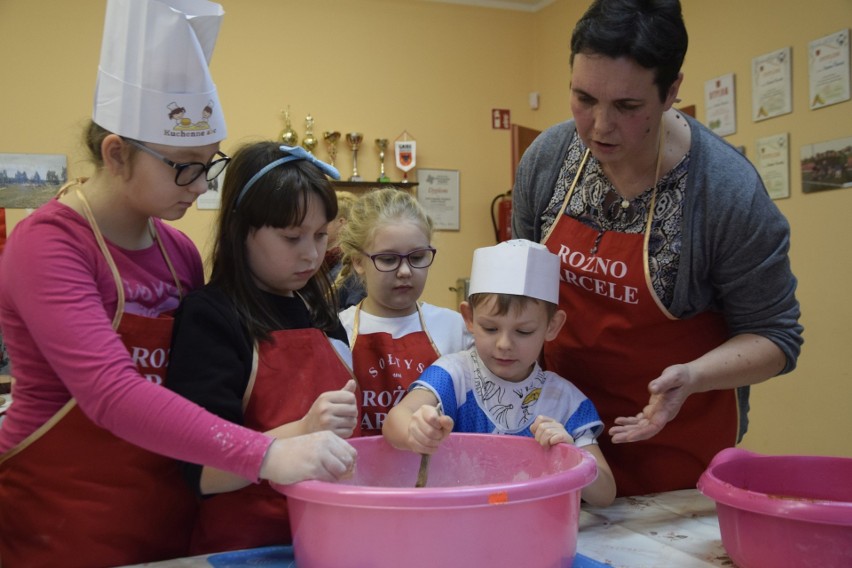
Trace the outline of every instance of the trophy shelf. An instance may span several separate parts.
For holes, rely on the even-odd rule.
[[[356,192],[370,190],[376,188],[380,188],[393,187],[402,190],[415,189],[419,182],[389,182],[367,181],[331,181],[332,186],[338,189],[346,190]]]

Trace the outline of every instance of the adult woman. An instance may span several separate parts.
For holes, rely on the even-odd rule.
[[[802,340],[795,280],[788,261],[789,225],[769,198],[757,172],[742,155],[692,119],[673,109],[683,76],[680,70],[688,42],[678,0],[596,0],[577,24],[571,40],[571,106],[574,119],[548,129],[531,146],[520,164],[513,194],[513,225],[516,237],[545,242],[562,260],[560,304],[570,317],[559,338],[544,347],[546,367],[570,379],[595,402],[613,439],[600,442],[615,474],[620,496],[692,487],[716,451],[735,444],[745,431],[748,386],[794,368]]]
[[[229,161],[218,149],[226,133],[221,113],[210,115],[206,129],[178,132],[167,114],[172,97],[187,109],[218,108],[216,91],[206,69],[223,12],[220,6],[203,0],[183,0],[174,6],[157,0],[109,0],[93,118],[85,139],[97,171],[88,181],[63,188],[62,194],[23,220],[9,238],[0,267],[0,323],[15,369],[14,401],[0,430],[0,553],[5,568],[48,566],[116,566],[185,555],[196,503],[172,458],[212,465],[254,481],[264,477],[284,484],[315,477],[334,479],[351,467],[355,449],[329,432],[284,441],[226,422],[162,387],[172,326],[169,314],[186,292],[203,284],[200,256],[188,237],[161,221],[179,219]],[[181,74],[168,71],[181,59]]]

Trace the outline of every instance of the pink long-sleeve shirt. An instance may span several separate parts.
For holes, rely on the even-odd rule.
[[[12,364],[14,400],[0,428],[0,452],[8,451],[40,427],[72,397],[95,424],[130,442],[151,451],[190,462],[213,466],[253,480],[258,478],[261,462],[273,438],[221,419],[163,387],[146,380],[138,373],[131,356],[110,324],[118,304],[115,280],[86,220],[75,211],[53,199],[20,222],[10,236],[0,262],[0,323]],[[180,296],[157,243],[143,250],[127,250],[107,243],[122,279],[125,296],[125,312],[153,316],[176,307]],[[155,225],[186,293],[204,283],[200,254],[185,234],[156,219]]]

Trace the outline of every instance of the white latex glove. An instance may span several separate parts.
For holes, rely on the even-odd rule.
[[[326,481],[335,481],[350,476],[354,468],[357,451],[348,442],[330,431],[321,431],[296,437],[276,439],[269,448],[260,469],[260,477],[281,484],[289,484],[311,479]]]

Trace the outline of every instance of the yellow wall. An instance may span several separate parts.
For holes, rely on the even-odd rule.
[[[302,140],[308,112],[315,118],[314,133],[318,138],[325,130],[363,131],[365,141],[359,153],[358,168],[365,180],[376,180],[379,169],[375,138],[394,139],[406,130],[418,141],[417,165],[422,167],[460,170],[462,232],[439,232],[434,242],[440,251],[430,275],[425,297],[434,304],[455,305],[456,295],[448,290],[459,277],[468,276],[471,250],[493,242],[489,209],[492,197],[511,188],[510,131],[491,129],[491,108],[517,108],[526,103],[531,76],[533,14],[404,0],[276,0],[224,1],[226,13],[211,66],[228,123],[229,137],[222,146],[226,152],[251,139],[276,137],[284,127],[281,111],[289,105],[294,128]],[[0,152],[67,153],[71,177],[89,172],[78,143],[81,128],[90,114],[103,24],[104,0],[51,1],[1,0],[0,5],[0,53],[4,53],[4,87],[0,92]],[[206,254],[214,212],[192,210],[177,225],[188,233]],[[337,163],[345,180],[351,173],[351,152],[340,143]],[[393,179],[402,179],[389,155],[385,166]],[[322,144],[315,151],[323,160],[328,156]],[[9,211],[12,224],[23,212]],[[17,81],[12,89],[6,81]]]
[[[378,157],[372,142],[376,137],[395,138],[406,129],[418,141],[418,166],[461,171],[461,232],[439,232],[434,243],[440,250],[423,297],[434,304],[454,306],[454,280],[468,275],[471,250],[493,242],[489,208],[492,198],[511,187],[509,131],[491,129],[490,112],[492,108],[510,108],[515,123],[540,129],[568,117],[568,44],[572,27],[588,3],[584,0],[559,0],[535,13],[406,0],[224,0],[226,15],[211,67],[230,126],[225,152],[251,139],[276,137],[283,127],[281,110],[289,105],[294,127],[303,138],[305,114],[313,114],[315,136],[326,130],[362,131],[366,142],[359,153],[359,171],[367,180],[378,176]],[[807,110],[807,42],[852,25],[851,0],[819,0],[818,6],[797,0],[779,0],[770,4],[753,0],[683,0],[691,45],[684,69],[683,104],[696,104],[699,119],[704,119],[703,86],[705,80],[730,72],[736,73],[738,132],[727,138],[754,156],[756,138],[789,131],[791,147],[791,198],[777,202],[793,226],[792,263],[799,279],[806,343],[797,371],[752,389],[752,425],[744,446],[765,453],[813,453],[852,456],[850,362],[852,302],[842,292],[843,283],[852,278],[849,213],[852,209],[852,190],[802,195],[798,162],[800,145],[852,135],[852,101],[814,111]],[[3,55],[3,80],[0,92],[0,152],[67,154],[71,177],[90,172],[77,140],[90,113],[103,20],[104,0],[47,1],[1,0],[0,5],[0,51]],[[751,122],[750,59],[786,46],[793,47],[794,113],[758,123]],[[206,254],[214,212],[192,210],[177,225],[189,234]],[[341,143],[337,162],[345,178],[351,171],[351,155]],[[541,92],[541,109],[530,111],[526,97],[531,90]],[[394,180],[400,175],[388,158],[385,164]],[[10,225],[26,212],[9,210]],[[326,157],[322,145],[315,152]]]

